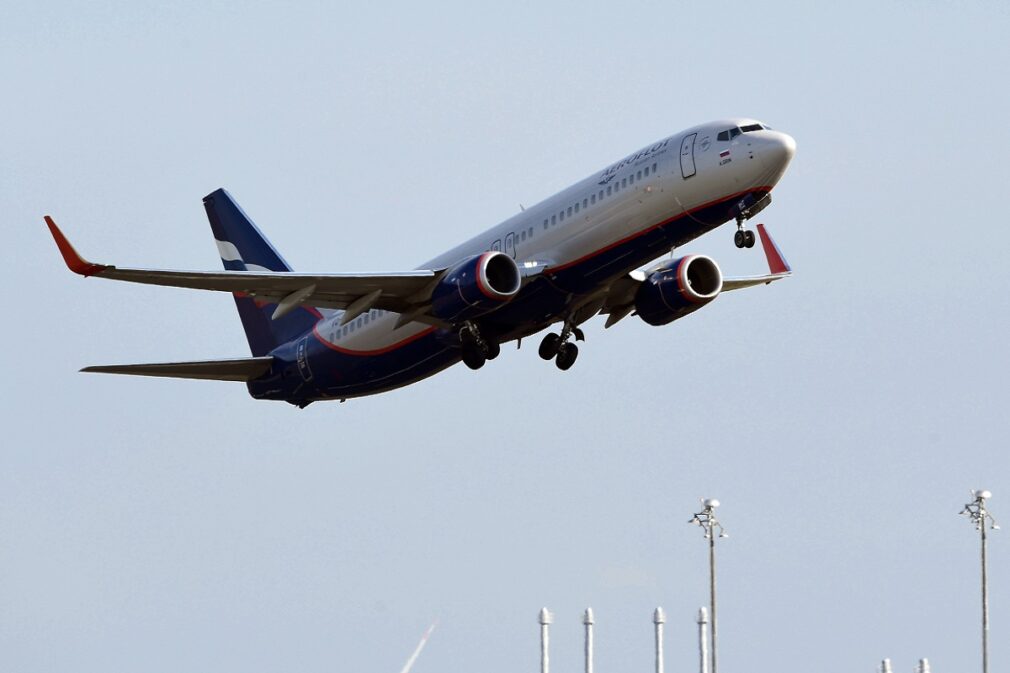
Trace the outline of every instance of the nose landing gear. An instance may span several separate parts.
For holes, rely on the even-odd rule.
[[[756,240],[754,232],[744,228],[744,218],[741,216],[737,216],[737,230],[734,235],[734,243],[737,248],[750,248],[754,247]]]
[[[545,336],[540,345],[538,352],[541,358],[545,360],[554,360],[557,367],[562,371],[566,371],[571,368],[577,359],[579,350],[576,344],[568,342],[573,334],[579,342],[585,339],[582,330],[566,322],[560,334],[550,333]]]

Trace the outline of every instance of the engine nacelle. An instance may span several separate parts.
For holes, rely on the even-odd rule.
[[[670,323],[702,307],[717,297],[722,288],[722,274],[716,262],[705,255],[690,255],[674,261],[649,274],[639,288],[635,297],[635,308],[639,316],[648,324],[658,326]]]
[[[470,258],[447,270],[432,294],[432,314],[448,322],[458,322],[476,317],[497,308],[511,299],[518,293],[521,283],[521,274],[516,262],[508,255],[494,250]]]

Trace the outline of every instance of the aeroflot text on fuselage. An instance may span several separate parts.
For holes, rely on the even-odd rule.
[[[44,218],[68,267],[80,275],[140,283],[229,292],[233,295],[251,349],[251,358],[87,367],[84,371],[166,377],[243,381],[254,398],[286,401],[301,407],[314,401],[371,395],[417,382],[461,361],[474,370],[499,357],[503,346],[557,325],[539,341],[538,355],[564,372],[574,365],[585,336],[580,326],[596,315],[604,315],[607,329],[632,314],[651,325],[667,325],[713,302],[721,292],[768,283],[790,275],[790,268],[762,224],[750,231],[747,221],[770,205],[772,193],[796,152],[793,138],[752,119],[729,119],[696,126],[647,146],[411,271],[366,274],[296,273],[225,190],[219,189],[204,197],[204,205],[225,271],[205,272],[135,269],[92,263],[79,255],[49,215]],[[735,245],[749,251],[760,237],[770,271],[762,276],[727,278],[712,258],[688,254],[665,256],[696,238],[726,223],[733,223]]]

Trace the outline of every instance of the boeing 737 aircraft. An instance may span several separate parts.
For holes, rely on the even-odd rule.
[[[257,399],[281,400],[303,407],[316,400],[345,399],[388,391],[424,379],[462,360],[472,370],[499,356],[501,344],[522,339],[558,323],[561,328],[542,339],[538,355],[566,371],[576,362],[582,322],[605,313],[607,329],[633,313],[650,325],[666,325],[710,303],[722,292],[762,284],[791,275],[790,269],[762,224],[756,227],[769,265],[769,275],[725,279],[715,261],[704,255],[688,255],[640,268],[724,223],[736,221],[735,246],[753,248],[756,238],[744,223],[765,208],[796,150],[792,137],[751,119],[734,119],[704,124],[665,138],[630,155],[410,272],[370,274],[296,274],[227,192],[220,188],[203,199],[225,272],[134,269],[91,263],[78,254],[49,215],[44,218],[68,267],[77,274],[130,282],[229,292],[233,294],[253,357],[225,360],[87,367],[82,371],[246,382],[250,394]]]

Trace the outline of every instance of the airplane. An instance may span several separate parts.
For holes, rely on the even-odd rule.
[[[232,293],[253,356],[235,359],[85,367],[80,371],[245,382],[252,398],[285,401],[302,408],[315,401],[354,398],[388,391],[423,380],[461,361],[474,371],[499,356],[502,344],[523,339],[557,324],[540,342],[538,354],[564,372],[575,364],[584,335],[580,325],[598,314],[606,315],[606,329],[633,313],[653,327],[669,324],[712,302],[722,292],[769,283],[791,275],[791,269],[762,223],[756,227],[770,269],[767,275],[726,279],[713,258],[694,253],[644,266],[727,222],[736,222],[735,247],[752,248],[757,239],[745,223],[771,204],[771,194],[796,152],[794,138],[753,119],[737,118],[703,124],[664,138],[629,155],[411,271],[361,274],[296,274],[226,190],[220,188],[202,199],[225,272],[136,269],[93,263],[80,256],[50,216],[44,218],[69,269],[81,276]]]

